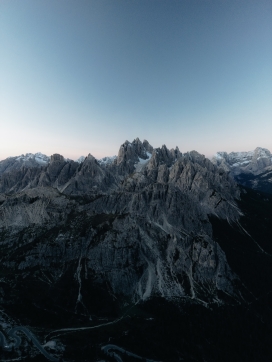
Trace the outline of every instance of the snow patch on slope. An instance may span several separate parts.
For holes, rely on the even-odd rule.
[[[143,159],[139,157],[139,161],[135,163],[135,171],[137,172],[141,172],[141,171],[146,164],[148,163],[151,158],[152,154],[148,152],[146,152],[146,154],[148,157],[147,159]]]
[[[80,156],[79,158],[75,160],[75,162],[82,163],[83,163],[86,157],[84,156]]]
[[[117,157],[116,155],[112,156],[108,156],[101,159],[99,159],[97,160],[99,164],[107,165],[108,164],[112,164]]]

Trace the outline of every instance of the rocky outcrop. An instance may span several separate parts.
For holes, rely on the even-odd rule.
[[[50,162],[51,164],[55,162],[64,162],[64,157],[62,155],[58,154],[53,154],[50,158]]]
[[[55,219],[54,223],[59,222],[62,217],[61,209],[67,209],[69,201],[56,190],[56,189],[44,187],[38,187],[34,189],[29,189],[16,195],[6,196],[2,201],[2,205],[0,208],[0,228],[15,228],[13,229],[28,227],[32,225],[38,225],[40,226],[48,222],[51,223]]]
[[[95,158],[90,154],[88,156],[80,166],[77,170],[75,174],[61,189],[63,193],[70,194],[85,194],[91,193],[96,194],[100,192],[105,192],[116,188],[116,180],[112,173],[105,167],[101,166]]]

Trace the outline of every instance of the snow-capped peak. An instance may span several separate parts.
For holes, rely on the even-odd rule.
[[[212,162],[218,166],[234,174],[238,174],[242,172],[250,172],[256,174],[260,172],[267,167],[272,166],[272,156],[269,150],[261,147],[257,147],[254,151],[242,152],[232,152],[228,154],[227,152],[217,152],[212,159]]]
[[[108,156],[97,160],[99,164],[107,165],[108,164],[112,164],[117,157],[116,155],[112,156]]]
[[[84,162],[84,161],[86,157],[84,156],[80,156],[79,158],[74,161],[80,163]]]
[[[49,163],[50,159],[51,158],[46,155],[41,153],[42,152],[38,152],[34,154],[30,153],[23,154],[19,156],[16,157],[16,161],[18,161],[22,163],[24,162],[31,161],[35,161],[40,165],[45,165]]]

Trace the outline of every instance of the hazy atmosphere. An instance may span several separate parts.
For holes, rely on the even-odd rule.
[[[130,0],[63,1],[43,0],[0,0],[0,125],[1,132],[0,159],[28,152],[57,153],[73,159],[91,152],[96,158],[117,154],[119,146],[127,139],[131,141],[135,138],[146,139],[156,148],[165,143],[168,148],[179,146],[181,153],[195,149],[209,157],[217,151],[248,151],[260,146],[272,150],[272,2],[268,0],[175,0]]]

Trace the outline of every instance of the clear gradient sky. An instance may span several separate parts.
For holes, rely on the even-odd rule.
[[[135,138],[146,139],[156,148],[165,143],[169,148],[177,146],[184,152],[195,149],[209,157],[217,151],[247,151],[259,146],[272,150],[272,0],[21,0],[0,0],[0,159],[28,152],[41,152],[47,154],[60,153],[72,159],[91,153],[97,158],[117,154],[120,144],[127,139],[131,141]]]

